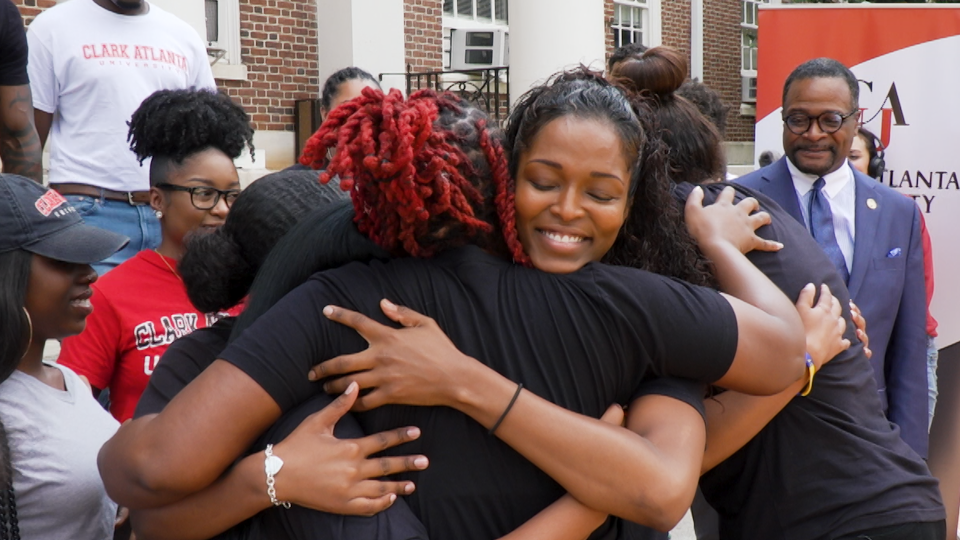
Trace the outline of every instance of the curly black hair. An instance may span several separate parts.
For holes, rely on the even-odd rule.
[[[153,158],[150,171],[151,185],[161,182],[167,175],[167,169],[172,165],[180,165],[187,157],[209,148],[216,148],[232,159],[239,157],[245,146],[254,154],[253,131],[248,114],[227,95],[209,90],[182,89],[157,91],[144,100],[131,117],[127,139],[141,164],[148,157]]]
[[[640,43],[628,43],[614,50],[607,62],[607,70],[612,71],[617,64],[629,58],[637,58],[643,55],[649,48]]]
[[[189,235],[185,241],[185,250],[178,267],[191,302],[201,311],[210,313],[228,309],[239,303],[248,293],[255,276],[268,254],[284,234],[306,215],[313,210],[348,198],[348,194],[339,188],[339,179],[322,185],[318,180],[319,171],[284,170],[260,178],[243,191],[232,206],[224,225],[212,233]]]
[[[695,105],[700,112],[714,124],[721,138],[725,137],[727,117],[731,109],[729,105],[724,104],[719,93],[715,90],[697,80],[697,79],[686,81],[677,89],[675,93]]]

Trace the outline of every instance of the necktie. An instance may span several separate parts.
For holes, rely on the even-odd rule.
[[[832,213],[829,202],[822,191],[825,182],[822,177],[817,179],[814,184],[809,202],[808,213],[810,220],[810,230],[812,235],[834,265],[845,283],[849,281],[849,275],[843,254],[837,242],[834,227]]]

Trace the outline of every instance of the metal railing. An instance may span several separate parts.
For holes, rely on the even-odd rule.
[[[495,67],[482,69],[429,71],[415,72],[409,64],[406,73],[381,73],[378,77],[382,83],[384,76],[403,75],[406,81],[406,94],[409,95],[418,90],[429,88],[439,92],[452,92],[486,112],[491,117],[502,123],[509,114],[509,67]]]

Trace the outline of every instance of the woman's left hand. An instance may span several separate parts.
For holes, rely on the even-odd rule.
[[[813,284],[809,284],[801,290],[796,306],[804,324],[806,335],[807,350],[818,370],[837,355],[850,347],[850,342],[843,337],[846,327],[846,322],[842,315],[842,307],[839,301],[834,297],[826,284],[821,285],[820,297],[814,305],[816,288]]]
[[[756,236],[755,230],[772,222],[768,212],[761,211],[757,200],[749,196],[738,203],[733,204],[735,191],[732,187],[725,187],[712,205],[703,206],[704,193],[702,188],[698,186],[688,196],[685,209],[685,221],[691,235],[702,248],[719,243],[727,243],[733,245],[743,254],[754,250],[767,251],[777,251],[783,248],[782,244]]]
[[[387,327],[357,312],[334,306],[324,307],[324,314],[331,320],[353,328],[369,343],[369,348],[358,353],[339,356],[315,366],[308,375],[311,381],[334,377],[324,385],[326,391],[334,394],[342,392],[353,380],[363,389],[373,389],[356,400],[355,410],[369,410],[385,404],[399,404],[425,406],[453,406],[457,397],[457,385],[470,380],[469,369],[482,365],[460,352],[433,319],[405,307],[397,306],[387,300],[381,300],[381,308],[388,317],[404,326],[400,329]]]

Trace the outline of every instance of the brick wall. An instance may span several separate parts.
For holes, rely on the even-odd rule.
[[[241,103],[250,115],[256,130],[293,131],[294,101],[302,99],[315,99],[319,97],[320,86],[317,44],[317,22],[316,3],[312,1],[284,0],[240,0],[241,57],[248,70],[247,81],[217,81],[219,87]]]
[[[247,81],[217,81],[219,87],[241,103],[250,115],[256,130],[293,131],[293,101],[300,99],[314,99],[319,97],[319,71],[317,49],[316,3],[311,0],[240,0],[240,14],[242,61],[248,68]],[[55,6],[57,0],[14,0],[28,25],[42,10]]]
[[[37,15],[46,9],[54,6],[57,4],[56,0],[13,0],[13,2],[18,8],[24,20],[25,25],[29,25]]]
[[[740,115],[741,91],[741,61],[740,54],[741,32],[740,28],[741,14],[741,0],[704,0],[704,76],[702,82],[720,93],[724,102],[730,109],[727,119],[726,140],[735,142],[742,141],[752,142],[754,138],[754,118]]]
[[[741,0],[704,0],[704,73],[703,82],[720,93],[723,100],[730,110],[728,117],[726,140],[735,142],[754,141],[754,118],[740,115],[741,82],[740,77],[740,34]],[[691,7],[690,0],[661,0],[661,30],[662,44],[676,48],[683,53],[690,63],[690,13]],[[613,36],[610,27],[614,14],[614,0],[604,0],[607,57],[613,52]]]
[[[690,15],[691,9],[690,0],[661,0],[661,9],[662,17],[661,30],[662,44],[676,49],[683,53],[689,64],[690,60],[690,32],[691,20]]]
[[[604,69],[606,69],[606,62],[611,55],[614,49],[614,43],[613,34],[611,27],[614,17],[614,4],[613,0],[604,0],[604,17],[605,39],[605,45],[606,57],[604,63]]]
[[[408,66],[415,71],[443,70],[442,39],[442,0],[404,0],[404,10],[405,58]]]

